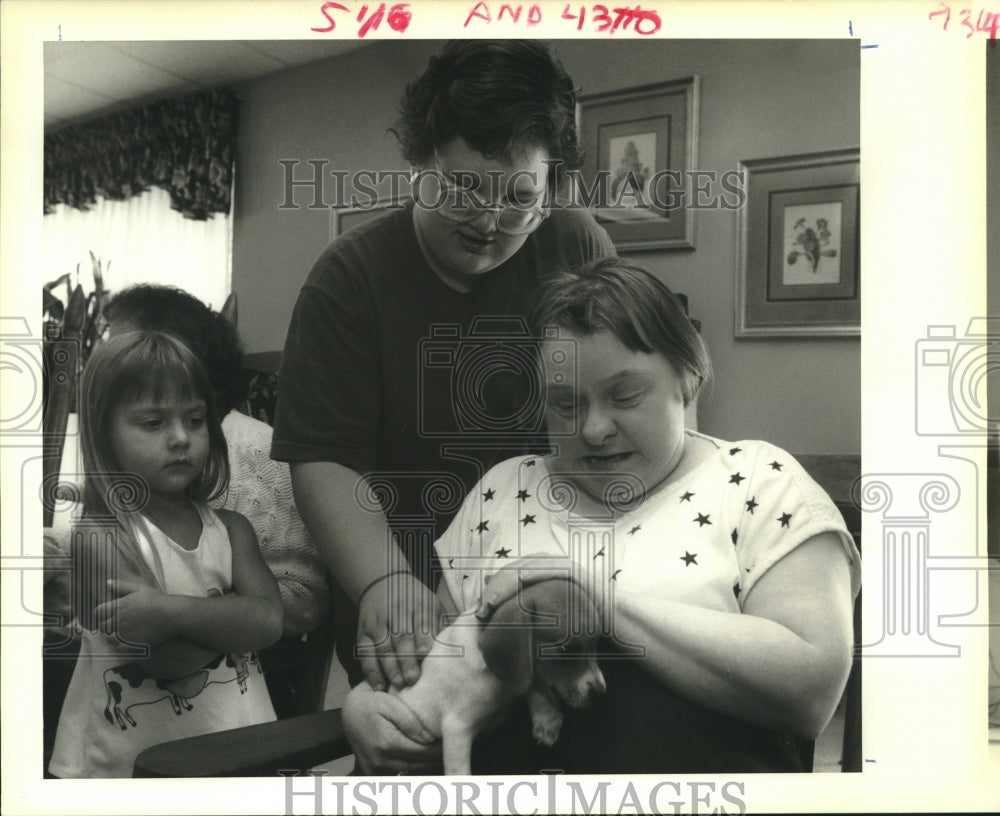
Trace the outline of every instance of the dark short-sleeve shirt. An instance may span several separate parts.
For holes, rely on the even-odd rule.
[[[525,322],[539,276],[558,267],[574,268],[594,258],[615,254],[606,232],[586,212],[557,209],[508,261],[483,276],[468,293],[455,292],[434,274],[418,247],[410,204],[357,227],[331,243],[316,262],[302,288],[291,319],[282,362],[272,457],[287,461],[333,461],[367,475],[391,524],[414,533],[415,543],[403,545],[416,571],[432,584],[424,566],[431,561],[433,539],[444,531],[467,493],[490,466],[506,457],[545,448],[538,391],[532,380],[531,346]]]

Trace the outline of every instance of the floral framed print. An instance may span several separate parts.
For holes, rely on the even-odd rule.
[[[736,318],[736,337],[783,336],[856,336],[860,334],[859,198],[860,194],[860,150],[853,148],[824,153],[744,161],[737,166],[742,175],[745,202],[738,215]]]
[[[580,96],[577,106],[577,126],[585,152],[581,173],[570,176],[573,201],[591,210],[620,251],[694,249],[693,171],[697,163],[698,77],[688,78],[612,92]]]

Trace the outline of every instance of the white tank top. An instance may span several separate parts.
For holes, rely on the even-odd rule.
[[[82,635],[81,650],[64,703],[49,769],[57,778],[130,777],[135,757],[146,747],[179,738],[266,722],[276,719],[256,654],[222,654],[193,674],[170,681],[151,677],[133,656],[123,656],[99,633],[85,631]],[[221,518],[204,505],[196,505],[204,526],[196,548],[186,551],[147,519],[136,519],[136,541],[140,552],[165,593],[203,597],[224,594],[232,589],[232,553],[227,529]]]

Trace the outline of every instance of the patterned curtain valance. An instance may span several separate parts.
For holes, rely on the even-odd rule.
[[[154,185],[169,191],[173,208],[188,218],[205,221],[215,213],[229,214],[238,118],[239,97],[228,89],[201,92],[181,98],[161,101],[79,125],[67,127],[44,136],[44,212],[51,212],[60,203],[86,211],[100,196],[119,201],[141,194]]]

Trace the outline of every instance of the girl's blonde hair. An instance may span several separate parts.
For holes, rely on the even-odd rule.
[[[195,355],[178,338],[165,333],[141,330],[123,334],[106,340],[93,351],[83,372],[80,395],[80,442],[85,472],[83,504],[85,518],[116,524],[132,538],[133,530],[130,515],[143,507],[148,496],[148,486],[132,474],[126,473],[116,460],[110,443],[113,418],[117,406],[148,396],[157,401],[172,394],[181,399],[203,399],[206,405],[206,422],[209,434],[209,455],[203,471],[186,489],[187,496],[194,501],[209,501],[226,494],[229,481],[228,449],[214,401],[213,390],[205,372]]]

